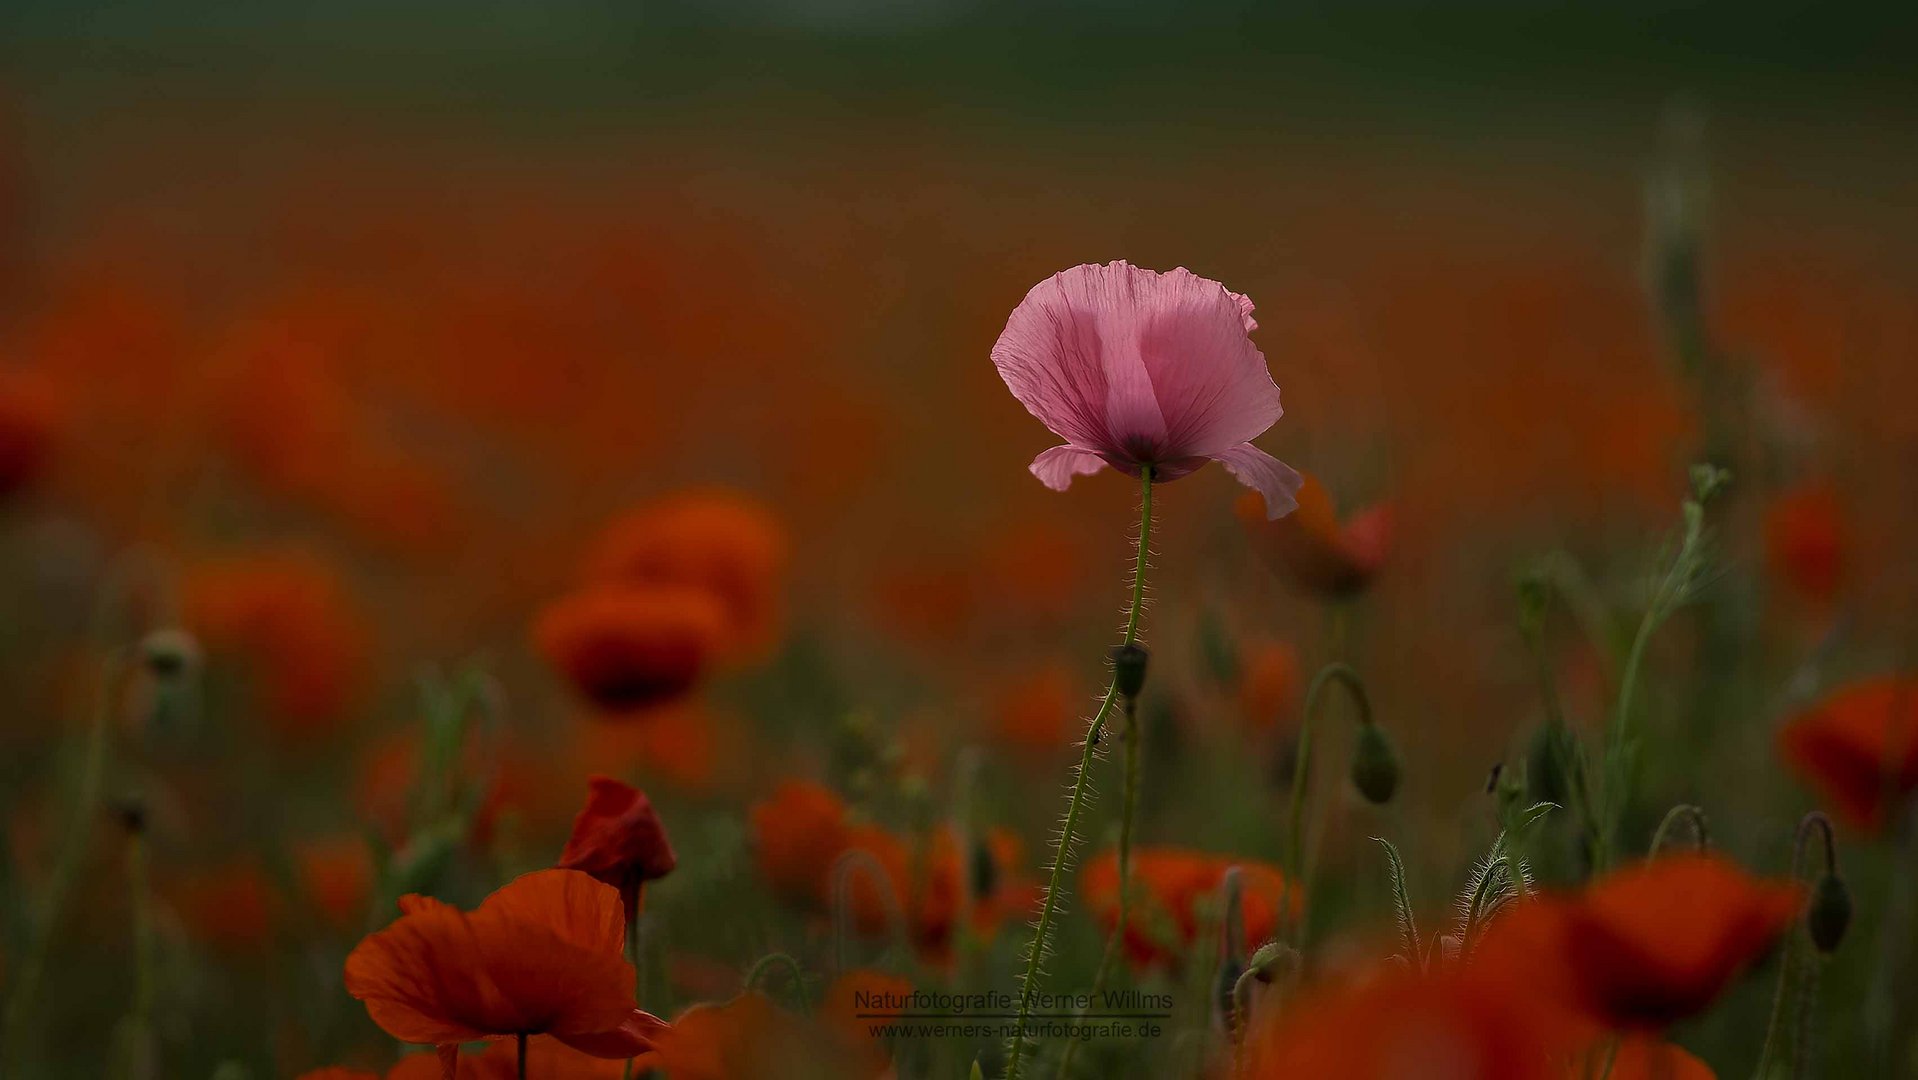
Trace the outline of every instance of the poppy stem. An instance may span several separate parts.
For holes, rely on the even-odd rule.
[[[516,1037],[517,1041],[517,1074],[518,1080],[527,1080],[528,1046],[528,1035],[520,1032]]]
[[[1048,950],[1052,928],[1064,886],[1065,868],[1076,842],[1076,831],[1087,801],[1089,773],[1097,752],[1103,725],[1120,695],[1116,671],[1085,737],[1033,935],[1028,948],[1013,1033],[1009,1042],[1006,1080],[1018,1080],[1026,1045],[1032,1001],[1039,982],[1041,962]],[[1129,609],[1121,647],[1135,644],[1142,611],[1152,517],[1152,465],[1141,466],[1141,500],[1140,523]]]
[[[1110,972],[1126,938],[1132,889],[1130,871],[1132,838],[1140,779],[1140,725],[1136,696],[1126,695],[1124,699],[1124,781],[1117,853],[1117,871],[1119,886],[1115,924],[1108,937],[1087,998],[1097,1007]],[[1082,1040],[1070,1038],[1063,1049],[1056,1075],[1062,1080],[1068,1080],[1075,1049]]]
[[[109,750],[109,730],[126,657],[117,649],[104,657],[96,709],[87,738],[81,769],[73,790],[66,835],[35,917],[30,923],[29,936],[0,1024],[0,1065],[10,1064],[23,1047],[23,1026],[37,995],[59,916],[66,910],[66,896],[78,874],[90,843]]]
[[[1303,891],[1305,871],[1303,843],[1314,729],[1323,707],[1325,689],[1331,682],[1337,682],[1346,688],[1357,707],[1361,724],[1371,724],[1372,718],[1371,707],[1362,680],[1355,669],[1342,662],[1333,662],[1320,670],[1309,686],[1295,757],[1288,816],[1286,863],[1290,889]],[[1301,940],[1302,932],[1303,906],[1295,902],[1291,907],[1301,920]]]
[[[644,998],[645,978],[643,966],[643,954],[640,944],[640,925],[643,884],[634,886],[631,901],[629,905],[626,944],[627,957],[635,972],[634,996],[636,1001]],[[622,1080],[632,1080],[636,1060],[628,1058],[622,1070]]]
[[[1691,832],[1695,849],[1702,852],[1710,847],[1711,841],[1707,818],[1702,808],[1692,804],[1680,804],[1674,806],[1665,816],[1654,833],[1648,851],[1648,856],[1654,857],[1660,854],[1671,841],[1671,834],[1680,821],[1686,822]]]

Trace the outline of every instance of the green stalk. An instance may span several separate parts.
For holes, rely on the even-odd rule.
[[[1088,796],[1088,778],[1105,721],[1119,696],[1116,678],[1110,684],[1090,724],[1067,804],[1067,810],[1027,957],[1013,1033],[1008,1050],[1007,1080],[1017,1080],[1024,1053],[1032,1000],[1039,978],[1039,966],[1047,947],[1064,884],[1065,868],[1076,839],[1076,831]],[[1143,605],[1144,584],[1151,525],[1152,465],[1141,468],[1141,520],[1129,611],[1121,646],[1135,644]]]
[[[1303,833],[1306,814],[1306,799],[1313,746],[1312,738],[1323,703],[1323,693],[1328,683],[1336,681],[1345,686],[1358,706],[1363,722],[1370,722],[1371,714],[1368,698],[1356,670],[1342,662],[1334,662],[1321,669],[1309,686],[1295,759],[1289,805],[1286,856],[1286,868],[1293,886],[1302,888],[1304,875]]]
[[[1124,784],[1117,856],[1119,891],[1115,925],[1107,940],[1089,992],[1090,1000],[1096,1008],[1108,976],[1123,948],[1128,926],[1131,889],[1130,869],[1132,837],[1140,782],[1140,727],[1136,698],[1126,697],[1124,706],[1125,724],[1123,735],[1124,757]],[[1070,1078],[1069,1068],[1077,1047],[1082,1040],[1069,1039],[1061,1056],[1056,1076],[1063,1080]]]

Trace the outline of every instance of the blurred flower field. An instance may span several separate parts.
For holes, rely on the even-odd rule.
[[[1198,129],[939,115],[924,123],[794,104],[775,120],[686,107],[678,123],[542,135],[335,126],[321,109],[249,115],[162,102],[73,135],[28,89],[0,126],[0,1078],[1089,1077],[1781,1078],[1918,1075],[1918,480],[1918,275],[1904,161],[1845,158],[1844,135],[1718,125],[1690,103],[1548,139],[1507,132],[1434,145],[1400,132]]]

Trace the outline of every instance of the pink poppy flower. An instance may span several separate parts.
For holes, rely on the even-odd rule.
[[[1154,481],[1178,479],[1214,459],[1241,482],[1263,494],[1268,516],[1277,519],[1295,508],[1300,474],[1250,443],[1281,417],[1280,393],[1248,332],[1256,328],[1251,300],[1182,268],[1163,274],[1119,262],[1070,268],[1036,285],[1014,310],[991,355],[1010,391],[1033,415],[1067,442],[1037,455],[1029,469],[1053,490],[1065,490],[1075,476],[1093,474],[1108,465],[1132,477],[1151,465]]]

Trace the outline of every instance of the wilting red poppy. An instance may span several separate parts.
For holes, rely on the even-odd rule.
[[[1788,722],[1779,732],[1779,748],[1784,759],[1822,795],[1836,814],[1848,824],[1867,831],[1882,830],[1889,816],[1918,786],[1918,679],[1886,676],[1859,682],[1841,689]]]
[[[1327,489],[1308,473],[1303,484],[1297,494],[1298,509],[1286,517],[1270,520],[1265,502],[1257,491],[1247,492],[1236,501],[1234,509],[1258,556],[1276,573],[1300,591],[1329,598],[1349,597],[1365,590],[1389,556],[1393,533],[1393,511],[1386,503],[1358,511],[1341,524]]]
[[[1268,864],[1218,854],[1165,847],[1132,850],[1133,895],[1128,917],[1125,945],[1134,964],[1178,963],[1195,948],[1202,906],[1216,902],[1225,873],[1236,865],[1242,872],[1241,910],[1245,933],[1244,948],[1248,952],[1275,935],[1282,911],[1298,901],[1278,870]],[[1086,862],[1079,885],[1094,915],[1109,932],[1116,925],[1119,883],[1116,851],[1107,851]]]
[[[213,561],[189,571],[184,588],[186,621],[215,660],[227,653],[246,659],[259,683],[267,718],[284,736],[307,737],[333,729],[366,682],[371,632],[337,571],[316,556],[298,552],[274,552]]]
[[[41,379],[26,373],[0,371],[0,497],[5,497],[24,486],[41,471],[50,453],[58,425],[57,409],[52,391]]]
[[[348,992],[365,1003],[370,1017],[399,1041],[440,1046],[519,1035],[548,1034],[592,1056],[625,1059],[646,1054],[666,1024],[633,1006],[634,968],[622,956],[626,927],[617,891],[580,872],[556,869],[523,875],[491,895],[470,913],[425,896],[409,895],[401,900],[402,916],[389,927],[364,939],[345,960],[345,984]]]
[[[1527,975],[1541,999],[1552,999],[1607,1029],[1656,1030],[1706,1009],[1738,974],[1764,954],[1792,924],[1802,899],[1798,887],[1754,878],[1718,854],[1687,854],[1658,858],[1608,873],[1575,894],[1541,897],[1512,908],[1493,924],[1474,962]]]
[[[638,913],[640,890],[645,882],[663,877],[676,866],[676,856],[664,828],[645,793],[624,783],[604,776],[589,777],[589,795],[557,864],[560,868],[582,871],[618,890],[628,922]]]
[[[1826,484],[1812,484],[1786,493],[1768,508],[1763,526],[1767,557],[1772,573],[1801,596],[1817,604],[1831,601],[1841,584],[1847,547],[1846,528],[1835,492]]]
[[[590,554],[587,568],[590,581],[618,584],[695,586],[716,598],[724,615],[717,646],[727,655],[752,655],[764,652],[777,642],[782,618],[782,594],[789,543],[781,523],[768,507],[743,493],[717,489],[679,493],[619,517],[603,529]]]
[[[618,585],[576,593],[548,604],[538,615],[533,630],[534,643],[542,656],[588,701],[608,713],[631,712],[675,700],[691,690],[707,670],[723,630],[724,617],[718,601],[702,590],[686,586],[627,587]]]
[[[1404,1077],[1439,1075],[1456,1080],[1560,1080],[1558,1063],[1567,1048],[1559,1031],[1519,984],[1480,976],[1468,970],[1429,976],[1399,969],[1357,986],[1318,989],[1254,1025],[1233,1075],[1261,1080],[1332,1077],[1342,1080],[1397,1080]]]

